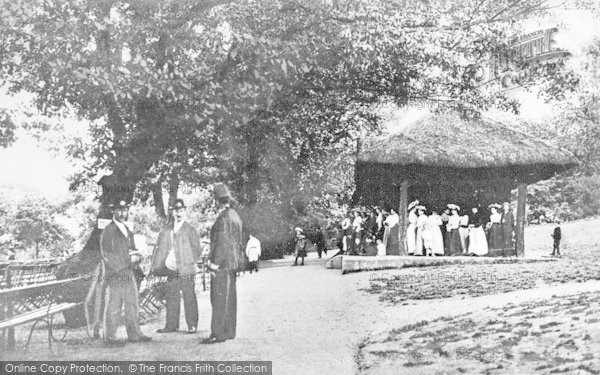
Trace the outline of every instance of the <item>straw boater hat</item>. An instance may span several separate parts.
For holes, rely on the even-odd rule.
[[[416,207],[419,203],[419,200],[416,200],[408,204],[407,209],[409,211]]]
[[[496,203],[493,203],[491,204],[487,207],[492,208],[500,209],[502,206],[500,204]]]
[[[460,207],[458,205],[454,204],[449,204],[448,203],[447,208],[451,210],[455,210],[460,211]]]
[[[214,194],[216,199],[227,198],[232,198],[229,190],[225,184],[221,183],[214,185]]]
[[[420,211],[424,211],[426,210],[426,206],[422,205],[418,205],[414,207],[417,211],[422,210]]]
[[[299,233],[304,233],[303,229],[299,227],[296,227],[294,230]]]

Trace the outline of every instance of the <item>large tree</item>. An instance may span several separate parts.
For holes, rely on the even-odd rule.
[[[509,108],[516,105],[493,89],[479,91],[471,67],[512,36],[514,22],[545,8],[546,0],[421,0],[371,0],[307,1],[279,0],[145,1],[24,0],[7,2],[2,8],[2,54],[1,79],[13,92],[26,91],[34,93],[39,110],[52,115],[68,104],[82,117],[92,122],[93,144],[84,151],[88,170],[74,182],[79,183],[108,171],[101,181],[103,207],[115,198],[131,199],[136,188],[143,187],[159,202],[161,184],[168,184],[175,193],[180,181],[196,184],[208,183],[213,178],[224,179],[232,185],[241,203],[251,207],[261,200],[274,200],[291,206],[298,195],[315,198],[324,192],[313,183],[330,159],[341,150],[351,157],[352,140],[364,131],[377,131],[375,105],[387,100],[400,104],[415,100],[457,107],[470,114],[493,105]],[[98,231],[91,236],[85,250],[96,252]]]

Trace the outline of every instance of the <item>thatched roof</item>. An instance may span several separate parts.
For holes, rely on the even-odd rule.
[[[553,146],[532,136],[509,128],[501,123],[485,118],[475,119],[465,119],[453,113],[448,114],[431,114],[405,128],[398,134],[385,137],[362,138],[359,142],[358,163],[388,164],[395,166],[403,166],[416,165],[447,168],[497,168],[541,165],[550,166],[557,170],[568,169],[578,164],[577,159],[570,153]]]

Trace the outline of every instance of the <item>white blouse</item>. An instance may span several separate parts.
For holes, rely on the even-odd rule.
[[[495,213],[490,215],[490,222],[493,223],[501,223],[501,219],[502,217],[500,213]]]
[[[453,214],[455,215],[450,215],[449,218],[447,226],[447,230],[450,231],[454,229],[458,229],[460,225],[460,216],[457,214]]]

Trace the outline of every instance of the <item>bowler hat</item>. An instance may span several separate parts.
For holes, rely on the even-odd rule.
[[[181,199],[176,199],[174,203],[170,208],[172,210],[183,209],[187,208],[186,207],[183,200]]]
[[[231,195],[226,185],[222,183],[220,183],[214,185],[214,194],[216,199],[227,198],[231,198]]]
[[[129,206],[129,204],[124,200],[119,200],[114,203],[109,205],[109,208],[114,209],[128,208]]]

